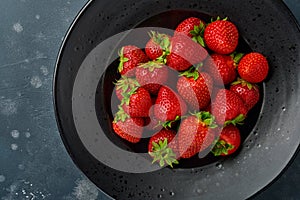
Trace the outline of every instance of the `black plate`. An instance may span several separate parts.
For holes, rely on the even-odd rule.
[[[65,145],[70,155],[78,167],[103,191],[110,196],[119,199],[155,199],[159,198],[186,199],[200,198],[207,199],[224,199],[228,198],[243,199],[251,196],[261,190],[279,175],[291,160],[299,145],[300,137],[298,133],[300,117],[299,112],[299,95],[300,35],[299,28],[286,6],[280,1],[269,0],[259,1],[242,1],[234,0],[225,2],[221,0],[185,1],[112,1],[90,1],[79,14],[66,36],[59,55],[55,72],[54,85],[54,101],[58,125]],[[268,58],[271,68],[269,77],[263,85],[263,100],[256,109],[256,115],[252,115],[250,126],[245,129],[243,147],[237,155],[223,160],[210,160],[199,165],[193,164],[199,160],[192,161],[188,166],[181,166],[174,169],[166,168],[160,169],[155,165],[151,165],[146,154],[134,153],[135,149],[114,136],[110,127],[111,114],[107,111],[112,93],[112,84],[107,84],[107,78],[111,82],[115,77],[114,72],[105,70],[117,56],[116,51],[131,35],[142,35],[141,38],[131,38],[130,41],[136,41],[136,45],[143,46],[143,37],[148,29],[137,29],[135,34],[131,31],[118,34],[137,26],[156,26],[171,28],[183,18],[194,15],[203,16],[228,16],[238,27],[244,42],[245,50],[250,50],[261,52]]]

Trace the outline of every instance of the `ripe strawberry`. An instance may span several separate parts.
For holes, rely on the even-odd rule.
[[[163,128],[158,119],[155,117],[154,112],[154,107],[151,107],[149,113],[149,117],[145,118],[145,129],[151,131],[158,131],[162,129]]]
[[[221,85],[222,86],[230,83],[234,81],[237,77],[236,66],[239,60],[242,56],[244,54],[221,55],[223,54],[212,54],[205,64],[206,70],[212,77],[214,79],[214,83],[217,85]]]
[[[148,146],[148,152],[151,157],[153,157],[153,163],[157,162],[158,161],[160,166],[162,167],[166,164],[170,165],[173,169],[173,164],[178,164],[177,157],[176,152],[177,154],[177,145],[178,147],[176,140],[174,139],[176,132],[172,130],[169,130],[163,129],[157,133],[153,136],[150,139]]]
[[[266,58],[261,54],[260,53],[252,52],[253,53],[246,54],[241,60],[238,66],[238,72],[241,78],[251,83],[257,83],[261,82],[267,77],[269,69],[268,62]]]
[[[176,120],[176,118],[180,117],[186,113],[187,111],[187,107],[185,103],[180,96],[173,91],[173,90],[166,86],[162,86],[159,91],[158,94],[155,105],[154,106],[154,111],[155,117],[159,120],[163,122]]]
[[[209,105],[211,99],[210,95],[213,87],[213,83],[212,79],[209,74],[208,74],[204,72],[199,73],[198,70],[192,69],[180,74],[183,76],[178,80],[177,84],[177,88],[178,92],[187,103],[193,110],[201,110],[205,108]]]
[[[239,95],[244,102],[249,111],[251,109],[258,103],[260,96],[259,88],[256,84],[252,84],[245,81],[241,79],[238,79],[238,80],[232,83],[229,89]]]
[[[204,42],[203,37],[205,26],[205,22],[198,18],[194,17],[190,17],[181,22],[177,27],[175,31],[174,35],[181,34],[187,35],[187,36],[191,37],[194,41],[199,43],[200,45],[204,47],[205,46]]]
[[[239,129],[235,126],[231,124],[223,128],[222,132],[221,132],[218,140],[213,148],[211,152],[216,156],[224,156],[229,155],[235,152],[239,147],[241,143],[241,138]]]
[[[229,54],[233,52],[236,48],[238,44],[239,35],[237,27],[232,23],[228,21],[227,20],[226,18],[222,20],[218,18],[217,20],[207,25],[204,32],[204,40],[208,48],[217,53],[222,54]]]
[[[213,142],[215,138],[215,134],[213,130],[216,126],[214,122],[214,117],[208,112],[198,112],[188,117],[181,122],[178,133],[178,140],[180,156],[182,158],[189,158],[202,151],[208,148]]]
[[[130,45],[122,47],[119,53],[120,58],[120,62],[118,68],[118,72],[122,75],[126,75],[124,76],[130,77],[134,76],[135,72],[135,68],[138,64],[147,62],[148,60],[147,56],[146,55],[141,49],[137,47],[132,45]]]
[[[148,91],[142,87],[139,87],[136,91],[132,91],[126,95],[129,95],[125,97],[124,97],[121,102],[121,105],[126,104],[128,107],[130,117],[148,117],[149,115],[149,110],[152,105],[151,99],[150,95]]]
[[[182,71],[186,70],[191,66],[197,64],[201,62],[206,58],[208,54],[206,50],[200,45],[195,42],[189,37],[182,34],[179,34],[174,36],[171,40],[170,54],[166,57],[168,66],[178,71]]]
[[[244,104],[243,100],[236,94],[233,92],[229,90],[225,89],[220,89],[217,94],[214,101],[213,101],[211,109],[212,109],[212,113],[215,117],[216,118],[216,122],[221,125],[226,124],[232,123],[233,124],[241,124],[242,122],[245,118],[248,110]]]
[[[171,37],[169,35],[163,34],[153,31],[152,30],[149,34],[150,38],[151,38],[147,43],[145,49],[146,55],[152,60],[156,60],[162,63],[165,63],[165,57],[169,54],[170,40]]]
[[[116,87],[116,95],[120,101],[126,96],[126,94],[130,93],[130,91],[134,91],[140,86],[136,79],[134,78],[130,78],[125,76],[121,76],[121,78],[115,83]]]
[[[117,135],[118,135],[122,138],[132,143],[136,143],[140,141],[142,134],[143,130],[144,120],[143,118],[132,118],[127,114],[124,111],[121,107],[119,107],[119,111],[116,114],[112,123],[113,129]]]
[[[168,78],[168,67],[163,64],[157,62],[151,61],[147,62],[147,63],[140,65],[136,68],[136,78],[140,85],[151,93],[151,94],[156,95],[158,92],[161,86],[165,84]]]

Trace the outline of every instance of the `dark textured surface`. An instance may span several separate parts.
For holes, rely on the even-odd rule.
[[[6,8],[1,14],[1,36],[0,75],[1,79],[0,86],[0,107],[1,111],[0,118],[0,132],[1,136],[0,145],[1,152],[0,159],[0,199],[106,199],[96,187],[85,178],[72,162],[65,150],[58,133],[56,126],[51,98],[52,75],[56,57],[63,36],[80,8],[84,5],[85,1],[46,1],[14,0],[12,1],[1,1],[1,7]],[[270,188],[258,195],[255,199],[299,199],[300,162],[299,155],[288,169]],[[299,5],[299,0],[287,1],[286,2],[300,20]],[[108,21],[117,16],[116,14],[111,16],[100,16]],[[129,25],[121,23],[117,25],[124,29]],[[136,5],[137,13],[144,12],[137,8],[141,5]],[[254,22],[259,19],[254,16],[250,20]],[[256,43],[259,50],[264,48],[260,44]],[[254,2],[259,8],[259,1]],[[284,29],[284,24],[279,27]]]

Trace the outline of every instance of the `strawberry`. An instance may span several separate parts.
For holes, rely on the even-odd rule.
[[[121,78],[115,83],[116,87],[116,95],[120,101],[126,96],[126,94],[130,93],[130,91],[134,91],[140,86],[136,79],[134,78],[130,78],[125,76],[121,76]]]
[[[178,135],[178,140],[180,156],[182,158],[189,158],[206,149],[212,144],[215,138],[215,134],[212,128],[216,128],[216,124],[214,122],[214,117],[208,112],[204,112],[202,111],[189,116],[182,121],[179,128]]]
[[[238,79],[238,80],[232,83],[229,89],[239,95],[244,102],[249,111],[251,109],[257,104],[258,100],[259,102],[260,96],[259,88],[256,84],[252,84],[241,79]]]
[[[231,124],[223,128],[221,132],[218,140],[213,148],[211,152],[216,156],[224,156],[229,155],[235,152],[239,147],[241,143],[241,138],[239,129],[235,126]]]
[[[226,18],[222,20],[219,18],[215,21],[214,21],[207,25],[204,31],[204,40],[208,48],[217,53],[222,54],[229,54],[233,52],[236,48],[238,44],[239,35],[237,27],[231,22],[226,20],[228,19]]]
[[[166,57],[168,66],[178,71],[182,71],[186,70],[191,66],[197,64],[201,62],[206,58],[208,54],[206,50],[200,45],[195,42],[189,37],[182,34],[177,34],[171,39],[170,54]]]
[[[209,105],[210,101],[210,94],[212,90],[213,86],[213,82],[212,79],[209,74],[208,74],[204,72],[199,73],[198,70],[192,69],[191,67],[191,70],[189,70],[181,74],[183,76],[178,80],[177,84],[177,88],[178,92],[187,103],[193,110],[197,110],[206,108]]]
[[[176,120],[176,118],[180,117],[186,113],[187,111],[187,107],[185,103],[180,96],[167,86],[162,86],[159,91],[158,94],[155,105],[154,106],[154,111],[155,117],[159,120],[163,122]]]
[[[151,93],[151,94],[156,95],[158,92],[161,86],[167,82],[168,76],[168,67],[163,64],[157,62],[151,61],[148,62],[140,65],[136,68],[136,78],[140,85]]]
[[[220,89],[217,94],[212,104],[211,110],[216,119],[216,122],[221,125],[226,124],[241,124],[245,118],[248,111],[248,110],[244,104],[243,100],[235,93],[227,89]]]
[[[238,72],[241,78],[251,83],[257,83],[261,82],[267,77],[269,69],[269,67],[267,59],[261,54],[256,52],[252,52],[252,53],[247,54],[241,59],[239,64],[238,67]]]
[[[158,161],[160,166],[162,167],[166,164],[170,165],[173,169],[173,164],[178,164],[176,153],[177,153],[177,145],[178,147],[176,140],[174,139],[176,132],[172,130],[169,130],[163,129],[150,138],[148,146],[148,152],[151,157],[153,157],[153,163]]]
[[[116,114],[112,123],[112,126],[115,133],[122,138],[132,143],[136,143],[139,142],[142,136],[144,121],[144,119],[142,118],[132,118],[127,114],[124,111],[121,107],[119,107],[119,111]]]
[[[136,66],[141,63],[144,63],[148,61],[148,59],[145,53],[139,48],[133,45],[130,45],[122,47],[119,53],[120,58],[120,62],[118,68],[118,72],[122,75],[126,75],[124,76],[130,77],[134,76]]]
[[[149,110],[152,105],[151,98],[151,97],[148,91],[142,87],[140,87],[136,90],[126,94],[127,96],[122,99],[121,104],[121,105],[126,104],[125,107],[128,106],[128,108],[124,110],[129,110],[129,113],[130,117],[148,117],[149,115]]]
[[[203,37],[205,26],[205,22],[202,20],[198,18],[194,17],[191,17],[186,19],[179,24],[175,30],[175,31],[174,35],[181,34],[187,35],[187,36],[191,37],[194,41],[199,43],[200,45],[204,47],[205,46],[204,42]]]
[[[152,60],[156,60],[160,62],[165,63],[165,57],[169,54],[170,40],[171,37],[169,35],[163,34],[153,31],[152,30],[149,34],[150,38],[151,38],[147,43],[145,47],[145,51],[147,56]]]
[[[162,129],[162,126],[157,118],[155,117],[154,112],[154,107],[151,107],[149,113],[149,117],[145,118],[145,129],[151,131],[157,131]]]
[[[205,62],[206,71],[213,77],[214,81],[215,84],[218,85],[222,86],[230,83],[234,81],[237,77],[236,66],[239,60],[242,56],[244,54],[236,54],[228,55],[216,54],[216,53],[211,55],[209,59]]]

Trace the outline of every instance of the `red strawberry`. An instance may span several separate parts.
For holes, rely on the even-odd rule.
[[[225,89],[220,89],[217,94],[211,108],[212,109],[212,113],[215,117],[216,118],[216,122],[221,125],[230,123],[237,124],[242,123],[242,122],[245,118],[248,110],[244,104],[243,100],[236,94],[233,92],[229,90]]]
[[[185,103],[179,95],[177,94],[171,89],[166,86],[162,86],[159,91],[158,94],[154,108],[154,113],[156,118],[161,121],[163,122],[176,120],[177,118],[182,116],[183,115],[187,112],[187,107]]]
[[[169,166],[173,167],[173,164],[178,164],[177,157],[176,152],[177,154],[177,145],[178,147],[176,140],[174,139],[176,132],[172,130],[169,130],[163,129],[157,133],[153,136],[150,139],[148,146],[148,152],[153,159],[153,163],[158,161],[160,166],[162,167],[166,164],[171,165]]]
[[[130,106],[128,108],[130,117],[148,117],[149,115],[149,110],[152,105],[151,99],[150,95],[148,91],[142,87],[140,87],[135,91],[131,91],[131,93],[128,93],[128,97],[124,97],[121,102],[121,105],[126,104],[126,106]]]
[[[117,135],[118,135],[122,138],[130,142],[135,143],[139,142],[142,136],[144,121],[144,119],[142,118],[130,118],[129,115],[126,114],[123,109],[119,107],[119,110],[115,116],[114,120],[112,123],[113,129]]]
[[[140,86],[136,79],[132,78],[129,78],[125,76],[121,76],[121,78],[115,83],[116,87],[116,94],[119,100],[121,101],[126,95],[130,93],[130,91],[134,91]]]
[[[200,45],[204,47],[205,46],[204,43],[203,37],[205,26],[205,22],[198,18],[194,17],[190,17],[181,22],[177,27],[175,31],[174,35],[181,34],[187,35],[187,36],[191,37],[194,41],[199,43]]]
[[[171,40],[170,54],[167,57],[167,65],[172,68],[178,71],[182,71],[186,70],[191,66],[197,64],[201,62],[206,58],[208,54],[206,50],[200,45],[195,42],[189,37],[182,34],[177,34],[179,35],[174,36]]]
[[[215,134],[213,130],[216,126],[214,123],[214,117],[208,112],[198,112],[188,117],[181,122],[178,133],[178,138],[180,157],[183,158],[189,158],[206,149],[212,144],[215,138]]]
[[[259,53],[254,52],[252,53],[246,54],[241,60],[238,66],[238,72],[241,78],[251,83],[257,83],[261,82],[267,77],[269,69],[268,61],[267,60],[263,55]]]
[[[233,82],[231,86],[230,85],[230,90],[234,92],[239,95],[244,102],[249,111],[251,109],[258,103],[260,96],[259,88],[256,84],[252,84],[245,81],[241,79],[236,80],[238,81]]]
[[[208,58],[205,64],[206,70],[212,77],[214,79],[214,83],[217,85],[224,85],[228,84],[232,82],[236,79],[237,75],[236,68],[236,64],[242,56],[242,54],[230,55],[214,54],[213,53],[209,59]]]
[[[160,87],[166,83],[168,78],[168,67],[163,64],[152,61],[147,62],[147,63],[140,65],[136,68],[136,78],[140,85],[151,93],[151,94],[155,95],[159,92]]]
[[[224,156],[229,155],[235,152],[239,147],[241,143],[241,138],[239,129],[235,126],[231,124],[223,128],[222,132],[221,132],[218,140],[214,147],[213,146],[212,153],[216,156]]]
[[[217,53],[222,54],[229,54],[233,52],[236,48],[238,44],[239,35],[237,27],[232,23],[228,21],[226,20],[228,19],[220,20],[218,17],[217,21],[215,21],[207,25],[204,32],[204,40],[208,48]]]
[[[192,69],[183,73],[182,72],[182,77],[178,79],[177,85],[177,89],[179,93],[182,97],[188,104],[193,110],[197,110],[206,108],[209,104],[211,99],[210,95],[213,87],[213,83],[212,79],[209,74],[208,74],[204,72],[200,73],[196,70]]]
[[[134,70],[137,65],[141,63],[144,63],[148,61],[148,59],[146,55],[141,49],[137,47],[132,45],[127,45],[129,46],[125,46],[120,50],[119,54],[120,58],[120,62],[118,68],[119,73],[128,77],[130,77],[134,76],[135,72]]]
[[[152,30],[149,34],[151,39],[147,42],[145,49],[146,55],[152,60],[157,60],[163,63],[165,63],[165,57],[169,54],[170,40],[171,37],[170,36],[165,34],[161,34],[157,32],[153,31]]]
[[[151,107],[149,113],[149,117],[145,118],[145,129],[151,131],[158,131],[162,129],[163,128],[158,119],[155,117],[154,112],[154,107]]]

